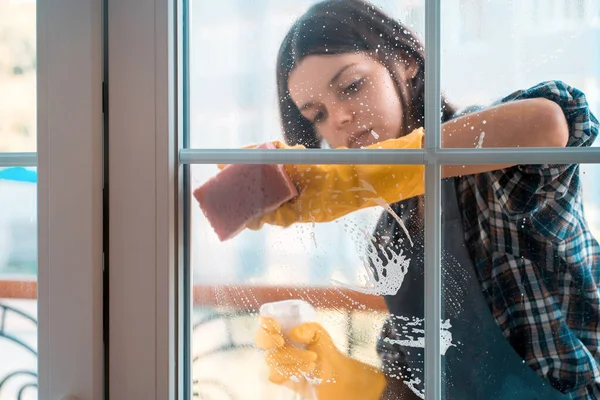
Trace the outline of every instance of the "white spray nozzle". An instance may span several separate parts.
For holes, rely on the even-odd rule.
[[[314,307],[309,303],[303,300],[286,300],[276,302],[266,303],[261,306],[259,311],[261,316],[268,316],[273,318],[279,322],[282,334],[288,339],[289,331],[296,326],[303,323],[315,321],[316,313]]]

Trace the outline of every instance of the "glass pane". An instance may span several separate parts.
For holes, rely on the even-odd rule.
[[[36,169],[16,168],[0,168],[0,235],[0,355],[0,399],[37,399],[37,182]]]
[[[270,176],[263,169],[278,168],[274,166],[230,166],[217,179],[211,180],[219,171],[214,165],[191,165],[191,188],[194,192],[191,211],[191,262],[194,292],[193,327],[193,378],[196,397],[255,399],[259,398],[280,399],[294,398],[294,392],[284,386],[270,382],[264,351],[257,347],[254,335],[259,326],[260,308],[266,303],[295,299],[306,300],[316,309],[316,320],[330,335],[339,352],[319,355],[325,360],[343,357],[344,368],[335,371],[336,383],[326,382],[333,377],[328,372],[311,371],[330,388],[334,385],[335,398],[349,398],[344,390],[346,384],[366,399],[377,384],[377,378],[371,377],[367,366],[381,366],[377,350],[377,339],[389,314],[382,295],[395,295],[401,286],[410,263],[422,260],[422,224],[412,222],[405,227],[411,232],[394,243],[388,241],[390,229],[403,231],[404,221],[390,216],[380,223],[386,201],[403,195],[423,194],[423,166],[318,166],[286,165],[285,173],[297,187],[304,183],[311,186],[278,209],[261,229],[247,229],[222,242],[218,234],[236,233],[233,222],[238,218],[242,222],[251,210],[268,208],[282,192],[276,190],[281,178]],[[284,209],[296,211],[300,220],[314,218],[314,222],[295,223],[287,228],[275,225],[276,220],[286,225],[297,219],[277,219],[277,215],[289,215]],[[294,204],[312,204],[310,212],[295,208]],[[411,260],[405,255],[416,249],[421,252]],[[351,367],[350,359],[361,361],[360,368]],[[356,173],[358,178],[355,182],[343,178]],[[361,376],[365,378],[362,384],[349,383]],[[299,365],[293,364],[282,369],[287,373]],[[376,246],[371,243],[375,231],[379,239]],[[410,343],[419,351],[419,338]],[[323,187],[328,188],[329,194],[320,193]],[[405,184],[400,183],[400,176],[406,178]],[[413,325],[423,322],[410,319]],[[422,326],[413,326],[416,333]]]
[[[528,0],[519,3],[475,0],[458,0],[454,2],[442,2],[442,89],[447,100],[448,118],[452,114],[487,109],[495,105],[504,105],[494,113],[489,110],[482,115],[475,113],[458,124],[449,123],[442,137],[442,146],[458,148],[523,147],[543,147],[555,145],[552,127],[559,121],[551,118],[558,109],[548,110],[549,104],[531,102],[531,98],[549,98],[565,106],[569,100],[586,101],[597,116],[600,112],[600,59],[597,51],[588,50],[600,48],[600,29],[598,23],[599,2],[580,0]],[[507,102],[527,99],[530,104],[511,111]],[[570,141],[569,147],[585,146],[587,144]]]
[[[276,79],[276,71],[279,49],[287,32],[295,21],[317,0],[290,1],[286,0],[247,2],[243,0],[219,1],[190,1],[189,73],[190,77],[190,148],[237,148],[251,143],[282,139],[282,124],[279,119],[278,97]],[[377,0],[372,3],[379,6],[390,15],[401,19],[408,29],[420,34],[424,27],[424,7],[417,1]],[[355,107],[365,110],[365,115],[353,121],[352,134],[372,127],[376,135],[384,135],[387,127],[374,126],[370,117],[366,118],[367,113],[377,113],[380,106],[375,99],[379,94],[373,90],[366,90],[371,98],[365,100],[362,95],[354,96],[364,105]],[[350,87],[350,83],[358,75],[376,80],[374,76],[356,68],[347,72],[340,83]],[[385,40],[403,42],[411,38],[399,27],[388,32]],[[378,51],[376,47],[385,41],[379,37],[368,39],[362,38],[360,46],[370,45],[371,52]],[[330,46],[335,46],[336,30],[329,24],[331,32],[327,29],[317,34],[328,38]],[[328,15],[338,15],[337,23],[344,25],[343,9],[348,10],[354,3],[350,2]],[[359,5],[360,10],[372,18],[375,14]],[[313,88],[314,94],[324,94],[328,91]],[[329,100],[323,99],[324,106],[333,106]],[[348,43],[344,45],[354,51],[354,43]],[[311,83],[304,82],[303,87],[313,87]],[[332,48],[327,53],[340,52]],[[393,92],[392,85],[387,88]]]
[[[491,166],[489,172],[443,180],[442,185],[442,272],[443,320],[452,345],[446,350],[443,380],[448,398],[598,398],[600,387],[589,371],[597,368],[599,334],[597,328],[600,317],[600,293],[598,289],[600,221],[600,193],[597,188],[598,165],[521,165],[512,167]]]
[[[37,399],[37,196],[37,174],[34,168],[0,168],[0,355],[0,399]],[[36,152],[36,1],[16,1],[0,1],[0,158],[8,152]]]
[[[34,0],[18,0],[16,1],[0,1],[0,152],[31,152],[36,151],[36,4]]]
[[[246,230],[221,243],[202,209],[216,212],[206,188],[196,193],[203,209],[193,199],[192,216],[192,264],[194,276],[194,377],[197,396],[239,394],[241,398],[292,398],[294,393],[267,380],[269,372],[263,352],[254,340],[262,304],[278,300],[305,299],[317,308],[317,321],[330,333],[337,348],[344,354],[385,371],[396,385],[388,387],[395,395],[407,390],[421,398],[426,387],[423,383],[424,298],[423,190],[413,192],[400,201],[387,197],[387,190],[403,191],[410,177],[391,179],[400,175],[388,168],[408,170],[408,166],[356,166],[357,171],[373,167],[386,173],[370,175],[368,197],[389,199],[391,212],[377,206],[360,209],[329,222],[299,223],[286,228],[265,225],[260,231]],[[598,165],[521,165],[508,167],[493,166],[477,174],[454,177],[456,169],[444,167],[441,185],[442,209],[442,307],[443,398],[495,398],[502,393],[511,395],[507,398],[528,398],[542,392],[550,398],[558,395],[549,380],[541,380],[530,365],[534,354],[549,356],[552,340],[583,344],[588,350],[576,352],[582,367],[595,358],[600,295],[595,284],[599,257],[600,197],[593,172]],[[340,180],[330,176],[331,187],[310,177],[294,175],[302,166],[284,166],[296,185],[308,180],[306,193],[321,184],[339,196],[332,201],[325,192],[313,192],[332,217],[346,198],[357,194],[360,205],[367,185],[340,188]],[[192,189],[200,187],[219,171],[213,166],[192,166]],[[242,190],[229,180],[230,191],[220,193],[221,214],[227,215],[227,207]],[[313,166],[309,168],[332,168],[338,172],[349,166]],[[584,380],[587,375],[565,375],[561,383],[567,385],[566,376]],[[591,379],[587,389],[595,397],[597,388]],[[234,385],[228,386],[231,370],[237,378]],[[369,245],[372,239],[380,248],[376,254]],[[257,180],[255,193],[259,192],[265,181]],[[242,204],[253,204],[250,191]],[[499,325],[512,334],[508,342]],[[558,325],[544,325],[548,318],[558,321]],[[561,353],[568,371],[569,354]],[[311,214],[316,218],[321,214],[313,206]],[[339,379],[343,382],[343,368],[338,367]],[[520,354],[529,351],[526,364]],[[289,373],[290,364],[279,368]],[[554,348],[566,348],[564,342]]]

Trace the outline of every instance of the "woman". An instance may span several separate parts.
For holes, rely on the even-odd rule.
[[[595,282],[599,279],[600,247],[591,234],[584,219],[578,165],[471,165],[443,167],[442,200],[443,319],[449,345],[443,356],[444,399],[474,399],[599,398],[600,294]],[[377,279],[383,282],[397,264],[388,262],[401,254],[411,262],[398,291],[383,292],[390,314],[379,339],[378,350],[382,360],[381,370],[339,354],[327,332],[318,324],[304,324],[291,332],[292,339],[307,344],[307,350],[290,347],[283,341],[276,322],[263,317],[255,342],[267,351],[270,380],[311,396],[310,386],[319,399],[369,399],[424,398],[423,350],[413,345],[423,329],[423,166],[311,166],[287,165],[287,171],[300,189],[300,197],[248,226],[255,230],[265,223],[286,226],[298,222],[331,220],[363,207],[393,203],[381,217],[373,235],[372,251],[377,253],[379,262],[372,266]],[[421,148],[424,118],[424,57],[421,43],[408,29],[371,5],[358,0],[328,0],[311,7],[292,27],[280,47],[277,74],[281,116],[286,146],[317,148],[326,143],[333,148]],[[598,121],[590,112],[583,93],[563,83],[551,81],[509,95],[491,107],[459,113],[443,99],[442,145],[447,148],[490,147],[590,147],[598,133]],[[357,186],[370,194],[355,195]]]

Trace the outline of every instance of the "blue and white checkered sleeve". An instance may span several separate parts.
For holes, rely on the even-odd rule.
[[[579,180],[578,175],[578,165],[561,165],[546,164],[542,165],[518,165],[498,172],[499,187],[497,195],[509,215],[515,218],[525,217],[543,208],[548,200],[555,200],[563,198],[566,200],[575,195],[574,191],[578,190]],[[566,117],[569,129],[568,147],[584,147],[591,146],[598,134],[599,124],[595,116],[591,112],[585,94],[579,90],[560,81],[547,81],[528,89],[516,92],[502,99],[499,103],[504,103],[523,99],[538,98],[545,98],[553,101],[561,107]]]

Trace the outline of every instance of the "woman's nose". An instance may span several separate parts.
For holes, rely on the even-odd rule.
[[[333,121],[337,129],[344,128],[346,124],[351,123],[354,118],[354,114],[349,106],[345,104],[337,104],[333,109]]]

